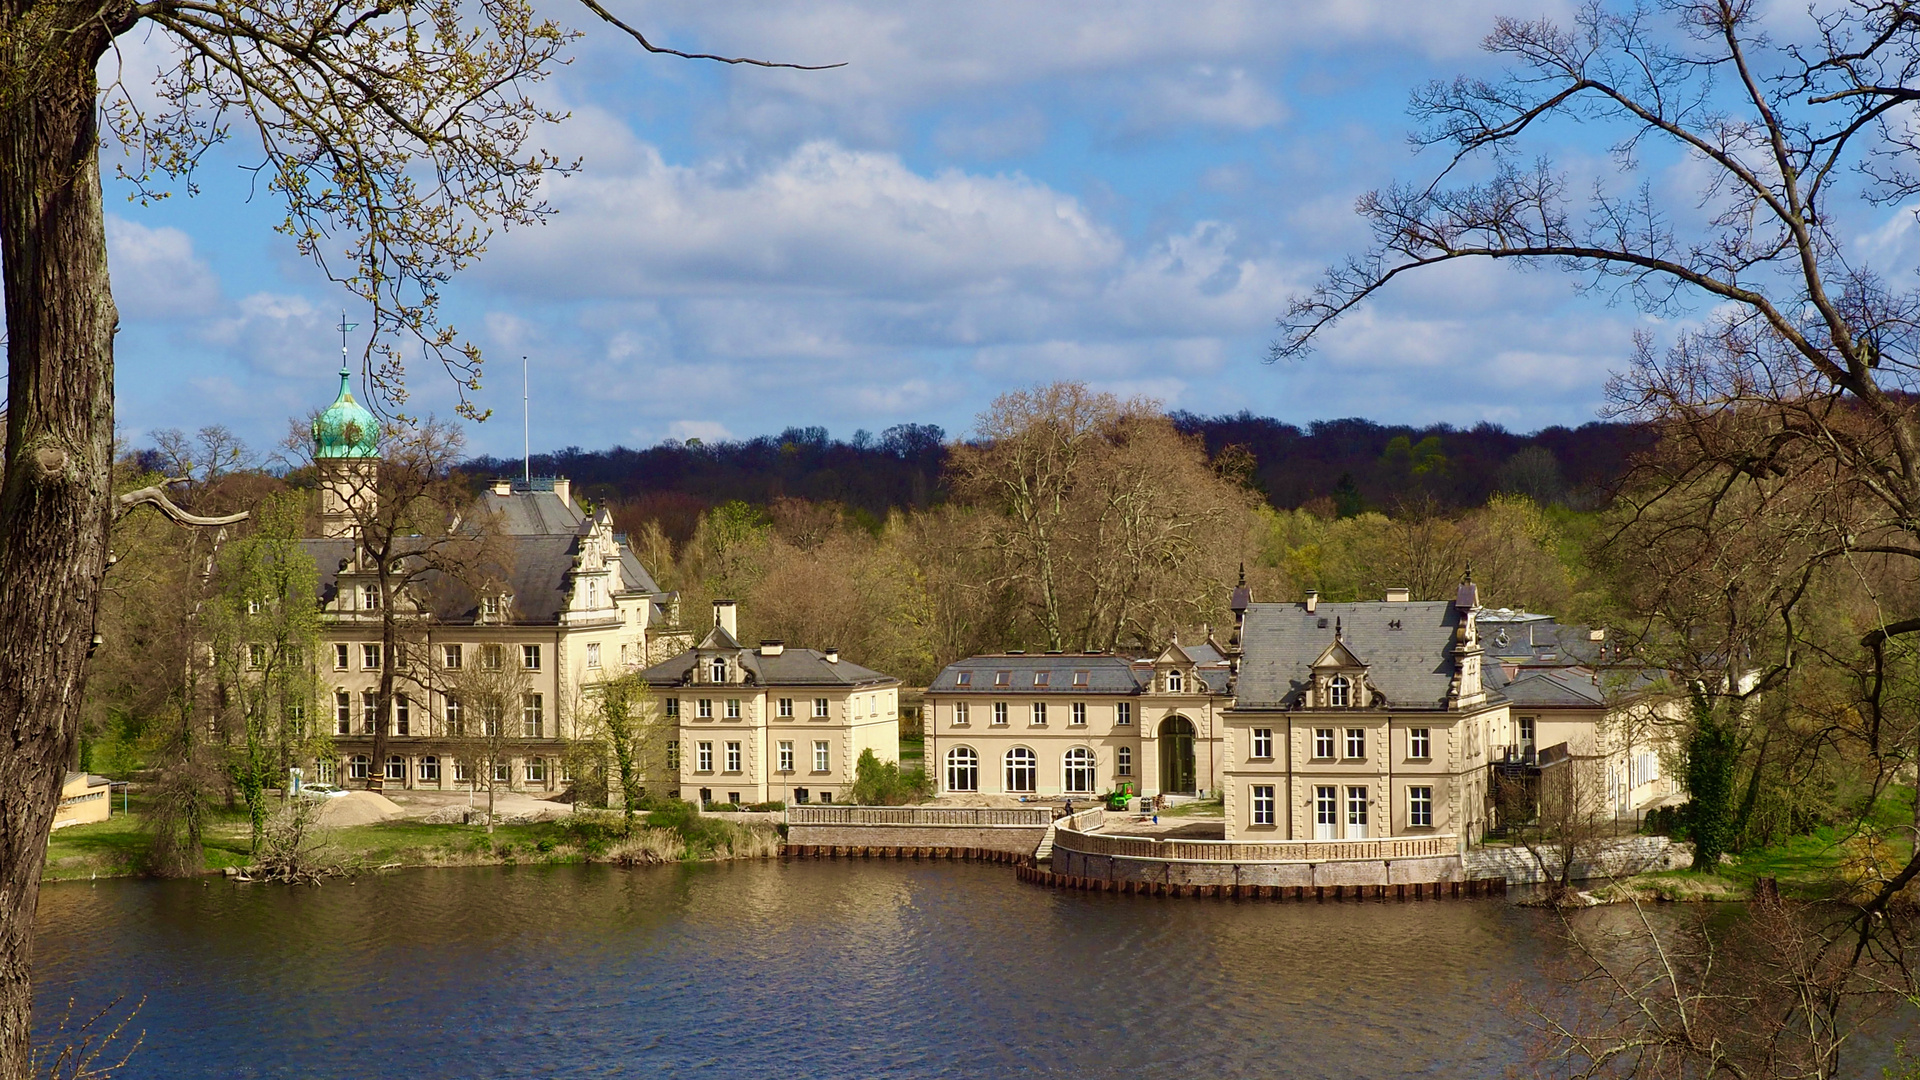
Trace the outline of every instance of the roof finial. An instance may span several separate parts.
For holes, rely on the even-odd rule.
[[[1335,631],[1336,629],[1336,641],[1341,640],[1343,636],[1342,619],[1336,615]]]
[[[1246,585],[1246,579],[1245,564],[1243,560],[1239,564],[1238,587],[1244,588]]]
[[[337,328],[342,336],[342,361],[340,374],[347,377],[350,373],[350,367],[348,359],[349,349],[347,336],[349,332],[357,328],[358,324],[347,321],[347,314],[343,308],[341,315],[341,319]]]
[[[1468,584],[1472,583],[1472,575],[1471,562],[1470,558],[1466,560],[1463,578],[1463,584]]]

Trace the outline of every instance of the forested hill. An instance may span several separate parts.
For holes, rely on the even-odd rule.
[[[1630,456],[1650,444],[1646,429],[1633,425],[1598,422],[1519,435],[1485,423],[1469,429],[1383,425],[1362,419],[1320,421],[1303,428],[1250,414],[1204,417],[1179,411],[1170,417],[1179,430],[1202,437],[1211,456],[1235,462],[1276,507],[1291,508],[1329,499],[1338,513],[1391,508],[1410,496],[1428,496],[1448,510],[1478,505],[1496,490],[1522,491],[1544,501],[1586,503],[1622,473]],[[649,448],[588,451],[575,447],[533,457],[534,474],[570,476],[588,498],[622,503],[623,518],[659,520],[670,535],[687,537],[704,509],[732,500],[764,505],[782,496],[839,503],[879,519],[893,508],[925,507],[946,497],[941,479],[946,457],[946,435],[938,426],[909,424],[837,441],[822,427],[791,428],[776,436],[725,442],[668,441]],[[466,471],[477,476],[519,475],[519,459],[482,458],[466,463]]]

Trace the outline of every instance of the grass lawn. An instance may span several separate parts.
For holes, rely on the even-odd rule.
[[[899,736],[899,763],[904,771],[920,768],[924,760],[924,735],[903,735]]]
[[[1224,802],[1218,799],[1208,799],[1199,801],[1171,806],[1157,812],[1163,817],[1224,817]]]

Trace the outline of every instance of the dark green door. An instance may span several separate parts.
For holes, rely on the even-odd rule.
[[[1197,792],[1194,743],[1195,729],[1191,722],[1184,717],[1172,716],[1163,721],[1159,730],[1160,787],[1162,793],[1181,794],[1193,794]]]

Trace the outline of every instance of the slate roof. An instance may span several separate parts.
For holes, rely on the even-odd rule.
[[[992,654],[971,657],[946,666],[931,682],[927,692],[1030,696],[1038,694],[1081,695],[1136,695],[1145,692],[1151,684],[1154,661],[1112,654],[1042,654]],[[1195,669],[1196,680],[1202,685],[1200,692],[1225,693],[1231,677],[1223,661],[1201,661]],[[1182,647],[1182,651],[1193,657],[1218,656],[1210,649]],[[1081,671],[1088,672],[1087,684],[1075,686],[1072,675]],[[1009,672],[1005,686],[994,683],[997,672]],[[970,672],[970,682],[963,686],[959,681],[960,672]],[[1046,673],[1046,685],[1035,685],[1035,675]]]
[[[1489,688],[1499,681],[1498,688],[1515,708],[1601,708],[1606,706],[1606,696],[1602,687],[1595,682],[1591,674],[1571,669],[1523,669],[1508,681],[1499,664],[1482,664]]]
[[[1337,623],[1347,647],[1367,668],[1367,679],[1395,709],[1446,709],[1454,670],[1453,639],[1463,611],[1453,602],[1321,602],[1312,614],[1300,603],[1251,604],[1242,631],[1243,656],[1236,691],[1236,708],[1288,708],[1297,706],[1314,662],[1333,644]]]
[[[512,535],[577,534],[582,525],[590,521],[586,514],[569,499],[563,499],[552,490],[516,491],[502,496],[489,489],[478,499],[478,506],[497,520],[502,531]]]
[[[749,686],[827,686],[851,688],[899,683],[898,679],[845,660],[829,663],[823,651],[788,647],[778,656],[764,656],[756,650],[706,649],[706,656],[718,651],[729,652],[749,674]],[[652,686],[706,686],[722,692],[729,684],[694,684],[689,681],[695,665],[702,657],[702,649],[691,649],[646,669],[639,674]],[[721,638],[730,637],[716,626]]]

